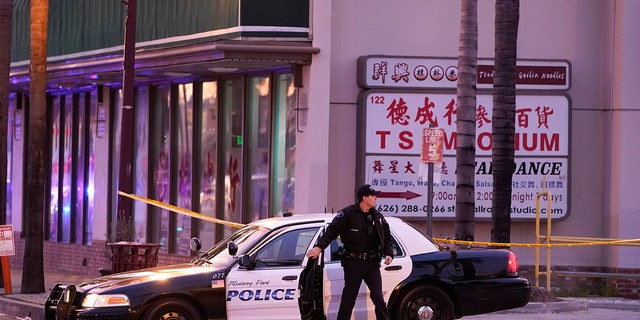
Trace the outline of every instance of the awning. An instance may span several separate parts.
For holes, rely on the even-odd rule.
[[[178,77],[209,78],[216,75],[234,73],[241,73],[259,70],[282,68],[289,66],[311,64],[313,54],[319,53],[320,49],[304,42],[224,40],[215,42],[181,46],[177,47],[137,50],[135,56],[135,78],[140,81],[152,81]],[[70,88],[95,84],[122,83],[122,54],[107,56],[96,56],[49,63],[47,67],[47,84],[49,88]],[[28,67],[12,68],[10,75],[11,91],[27,91],[29,86],[29,74]]]

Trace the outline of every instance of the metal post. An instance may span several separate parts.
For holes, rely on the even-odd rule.
[[[9,258],[8,256],[2,256],[0,259],[2,274],[3,285],[5,294],[12,294],[11,273]]]
[[[124,2],[127,7],[127,12],[125,24],[125,37],[123,63],[123,109],[132,109],[134,102],[134,94],[135,86],[134,88],[135,56],[135,48],[137,5],[137,0],[129,0]]]
[[[427,181],[427,235],[432,238],[432,228],[433,206],[433,194],[434,172],[433,174],[434,168],[434,162],[428,162]],[[434,124],[430,123],[428,128],[434,128]]]
[[[432,227],[433,205],[433,187],[434,179],[433,175],[434,167],[434,163],[430,162],[428,165],[428,172],[427,195],[427,235],[432,238]]]
[[[546,242],[547,246],[546,251],[547,255],[546,260],[546,267],[547,271],[546,278],[546,289],[549,293],[551,289],[551,249],[550,243],[551,239],[551,194],[549,191],[545,191],[546,195],[548,204],[547,211],[547,223]],[[546,177],[545,179],[545,189],[546,187]]]
[[[427,131],[432,131],[425,128],[422,132],[422,160],[427,163],[427,234],[429,237],[433,236],[432,228],[433,224],[433,180],[434,160],[438,161],[442,160],[442,150],[440,146],[441,135],[437,134],[436,137],[436,142],[434,146],[433,137],[429,137],[434,133],[427,133]],[[430,129],[435,127],[431,122],[428,129]]]
[[[536,245],[534,249],[534,269],[535,287],[539,287],[540,266],[539,255],[539,244],[541,243],[540,230],[540,192],[536,196],[536,201],[535,232],[535,243]]]
[[[114,180],[115,192],[115,218],[112,214],[112,223],[117,223],[120,213],[131,213],[132,201],[127,198],[118,196],[118,191],[122,189],[121,182],[122,178],[130,175],[130,168],[126,168],[126,171],[121,172],[121,163],[130,163],[126,157],[131,157],[130,152],[124,152],[122,149],[123,145],[128,145],[122,143],[123,136],[122,131],[124,117],[132,117],[135,87],[134,86],[135,60],[135,40],[136,32],[137,0],[121,1],[126,5],[127,11],[125,23],[125,33],[123,59],[123,91],[122,108],[116,108],[114,117],[115,121],[115,143],[114,166],[112,176]],[[130,194],[132,190],[121,190]],[[130,186],[130,183],[123,183],[123,186]],[[128,114],[124,115],[125,111]],[[118,235],[113,234],[114,237]]]

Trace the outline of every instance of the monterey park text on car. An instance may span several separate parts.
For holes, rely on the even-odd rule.
[[[200,252],[192,263],[137,270],[104,276],[76,285],[55,284],[45,304],[46,320],[63,319],[179,319],[184,320],[207,319],[304,319],[335,319],[344,283],[339,240],[333,242],[318,259],[310,259],[304,256],[335,215],[329,214],[303,214],[256,221],[237,231],[205,252]],[[381,264],[384,296],[393,319],[402,320],[449,320],[465,316],[521,307],[528,303],[532,291],[529,282],[518,275],[517,259],[514,253],[506,249],[469,248],[456,250],[440,246],[400,218],[388,217],[394,244],[394,261],[389,265]],[[368,296],[366,286],[362,285],[353,313],[355,319],[375,319],[374,308]],[[199,240],[192,239],[192,248],[199,250]]]

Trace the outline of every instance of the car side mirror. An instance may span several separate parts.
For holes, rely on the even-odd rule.
[[[237,258],[237,260],[238,264],[242,267],[250,270],[254,268],[251,257],[248,255],[245,254]]]
[[[229,255],[234,256],[237,254],[238,248],[237,244],[235,242],[231,241],[227,243],[227,248]]]
[[[199,253],[202,247],[202,243],[200,239],[196,237],[192,237],[194,238],[191,238],[189,244],[190,250],[196,253],[196,254]]]

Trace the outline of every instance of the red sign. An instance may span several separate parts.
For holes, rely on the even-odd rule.
[[[15,246],[13,234],[13,229],[12,225],[0,225],[0,256],[8,256],[15,255]]]
[[[422,141],[421,159],[423,162],[432,163],[441,162],[443,154],[443,144],[444,130],[440,128],[423,128]]]

